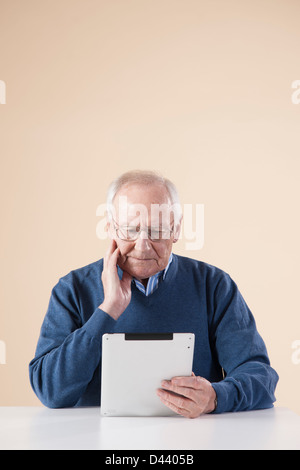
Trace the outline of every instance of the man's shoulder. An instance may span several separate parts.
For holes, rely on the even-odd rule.
[[[230,277],[228,273],[222,269],[216,266],[203,261],[188,257],[179,255],[175,255],[178,261],[178,268],[183,271],[192,273],[194,275],[199,275],[199,276],[211,279],[220,280],[225,278],[230,280]]]
[[[81,267],[73,269],[59,279],[59,283],[76,284],[81,284],[87,282],[91,282],[95,280],[98,281],[101,276],[102,271],[103,267],[103,259],[98,260]]]

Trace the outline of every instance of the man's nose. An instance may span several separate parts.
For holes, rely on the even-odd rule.
[[[149,240],[148,233],[146,230],[141,230],[136,241],[135,242],[135,247],[141,251],[143,251],[151,249],[151,241]]]

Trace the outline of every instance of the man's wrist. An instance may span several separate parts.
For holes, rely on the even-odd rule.
[[[212,413],[216,410],[218,401],[216,392],[212,386],[212,391],[213,393],[211,398],[209,402],[210,405],[208,409],[207,413]]]
[[[217,394],[214,400],[214,408],[212,412],[216,411],[218,403]]]
[[[98,308],[103,311],[115,320],[117,320],[121,314],[119,314],[117,313],[115,308],[112,306],[104,302],[101,304],[100,304]]]
[[[218,398],[215,390],[212,386],[213,392],[214,390],[214,394],[213,409],[209,412],[211,413],[215,412],[217,408],[218,404]]]

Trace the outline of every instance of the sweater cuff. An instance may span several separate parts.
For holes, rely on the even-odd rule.
[[[114,319],[105,312],[99,308],[97,308],[87,322],[83,325],[82,330],[84,331],[92,338],[98,339],[101,343],[103,333],[108,333],[112,331],[116,323]]]
[[[211,384],[215,391],[217,396],[217,406],[213,413],[219,413],[230,412],[233,406],[234,401],[235,389],[234,384],[228,381],[222,380],[224,381],[216,382]]]

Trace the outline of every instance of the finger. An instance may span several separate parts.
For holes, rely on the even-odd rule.
[[[190,414],[192,406],[192,402],[189,400],[183,397],[174,395],[170,393],[160,389],[157,389],[157,394],[163,403],[171,409],[177,413],[186,416]]]
[[[163,381],[162,384],[163,389],[166,389],[184,397],[188,398],[196,403],[197,399],[195,388],[190,387],[186,387],[173,384],[172,381]]]
[[[176,386],[193,388],[194,389],[202,389],[206,381],[207,380],[203,378],[198,376],[191,376],[187,377],[174,377],[171,379],[172,385]]]
[[[110,258],[113,253],[117,247],[117,244],[115,240],[113,238],[110,243],[109,247],[107,251],[108,258]]]
[[[187,417],[189,413],[187,410],[182,409],[178,407],[172,403],[160,397],[160,399],[164,405],[165,405],[173,411],[178,414],[182,416]]]
[[[107,268],[107,265],[110,258],[112,254],[115,250],[117,245],[116,244],[115,240],[111,239],[113,240],[110,240],[109,246],[105,254],[104,259],[104,268]]]
[[[176,397],[176,395],[168,394],[162,390],[158,390],[157,393],[163,403],[171,409],[177,413],[185,417],[190,418],[195,418],[200,416],[204,411],[205,407],[203,404],[195,403],[194,401],[187,399],[183,399],[183,397]]]
[[[117,247],[115,249],[110,255],[107,261],[107,267],[108,269],[112,269],[114,271],[116,270],[117,262],[120,253],[120,249],[121,248]]]

